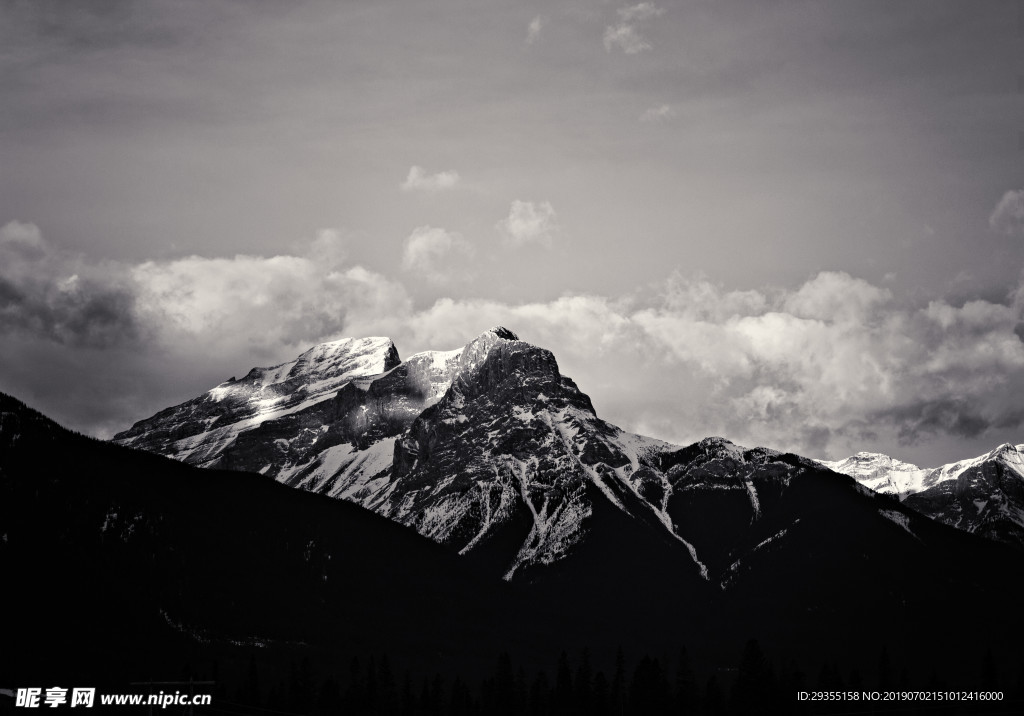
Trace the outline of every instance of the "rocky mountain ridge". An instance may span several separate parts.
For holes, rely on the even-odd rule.
[[[342,339],[314,346],[292,361],[267,368],[253,368],[240,380],[233,377],[194,399],[159,412],[148,420],[139,422],[114,437],[115,443],[170,456],[187,463],[205,467],[213,466],[226,448],[235,442],[239,435],[264,423],[296,414],[318,413],[317,406],[330,399],[354,378],[386,372],[399,364],[398,352],[391,339],[376,337],[360,339]]]

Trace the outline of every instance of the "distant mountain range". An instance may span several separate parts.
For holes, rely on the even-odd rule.
[[[829,469],[848,475],[876,492],[897,496],[901,503],[945,524],[985,537],[1024,548],[1024,446],[1006,443],[982,456],[944,465],[937,468],[921,468],[878,453],[862,452],[840,461],[820,461]]]

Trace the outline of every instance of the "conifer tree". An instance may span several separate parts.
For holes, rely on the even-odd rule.
[[[577,713],[582,714],[588,714],[592,712],[593,705],[592,702],[592,670],[590,662],[590,653],[588,647],[582,651],[580,663],[576,671],[574,682],[575,703]]]
[[[676,668],[675,691],[675,712],[681,714],[692,714],[696,709],[699,701],[696,680],[690,664],[689,656],[685,647],[681,647]]]
[[[557,667],[554,700],[554,709],[556,714],[572,714],[574,705],[572,675],[567,654],[564,650],[560,655]]]

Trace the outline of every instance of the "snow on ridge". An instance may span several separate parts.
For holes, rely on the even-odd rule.
[[[829,469],[854,478],[861,484],[879,493],[897,495],[901,501],[910,495],[918,493],[945,482],[957,479],[966,471],[980,466],[987,462],[995,461],[1011,469],[1024,479],[1024,444],[1005,443],[982,455],[933,468],[923,468],[904,462],[881,453],[861,452],[841,460],[832,461],[822,460],[816,461]]]
[[[920,538],[910,529],[909,518],[904,514],[895,510],[887,509],[881,509],[877,512],[882,516],[901,527],[912,536],[920,541]]]
[[[752,522],[758,520],[761,516],[761,510],[760,503],[756,489],[751,479],[745,479],[744,481],[745,487],[749,496],[753,512]]]
[[[617,428],[618,432],[616,437],[621,446],[625,447],[627,454],[632,454],[638,457],[643,457],[650,453],[668,449],[678,449],[675,445],[659,439],[625,431]]]
[[[784,537],[788,533],[788,528],[784,528],[758,543],[751,551],[756,551],[766,546],[777,539]]]
[[[429,363],[431,370],[438,372],[446,370],[451,362],[458,360],[463,350],[462,347],[447,351],[424,351],[408,357],[403,363],[408,364]]]
[[[924,468],[892,458],[884,454],[863,451],[844,459],[834,461],[820,460],[816,462],[831,470],[852,477],[861,484],[877,493],[897,495],[900,500],[923,489],[925,481],[935,470]]]

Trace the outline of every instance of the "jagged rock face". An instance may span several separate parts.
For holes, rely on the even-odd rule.
[[[933,486],[906,497],[904,504],[945,523],[985,537],[1024,547],[1024,458],[1016,446],[1005,444],[985,456],[968,462],[949,479],[939,481]]]
[[[596,418],[590,399],[567,377],[561,375],[552,353],[518,340],[509,330],[500,328],[486,332],[459,351],[415,357],[381,378],[355,381],[337,394],[333,421],[324,428],[323,450],[307,462],[279,470],[277,478],[296,486],[355,501],[465,553],[491,551],[504,576],[512,577],[520,567],[554,562],[566,554],[585,534],[594,501],[616,491],[643,505],[624,478],[640,462],[639,454],[659,442],[628,435]],[[651,519],[664,532],[665,528],[658,518]]]
[[[420,353],[378,375],[354,377],[343,385],[334,396],[309,407],[262,423],[239,434],[231,444],[225,446],[211,466],[259,472],[277,477],[289,484],[302,483],[312,458],[333,447],[349,445],[354,453],[367,450],[380,442],[402,433],[423,410],[441,398],[457,370],[460,351]]]
[[[379,508],[384,514],[413,526],[423,534],[466,552],[506,530],[527,530],[517,554],[510,559],[507,577],[523,564],[554,562],[578,540],[592,506],[586,488],[590,474],[628,464],[631,460],[613,441],[616,431],[597,419],[589,399],[571,380],[561,375],[551,352],[490,332],[470,344],[462,355],[459,374],[442,400],[419,416],[396,444],[391,480]]]
[[[113,442],[166,455],[198,466],[212,466],[243,432],[275,419],[306,412],[308,419],[300,422],[310,423],[323,416],[321,403],[332,398],[340,388],[355,378],[378,374],[399,364],[398,352],[391,340],[386,338],[341,339],[315,346],[293,361],[268,368],[254,368],[240,380],[232,378],[199,397],[163,411],[148,419],[138,422],[128,430],[115,435]]]
[[[879,492],[895,495],[906,505],[942,523],[992,539],[1024,547],[1024,445],[1003,444],[985,455],[935,468],[920,468],[879,454],[861,453],[845,460],[822,463],[831,469],[854,477],[858,482]]]

